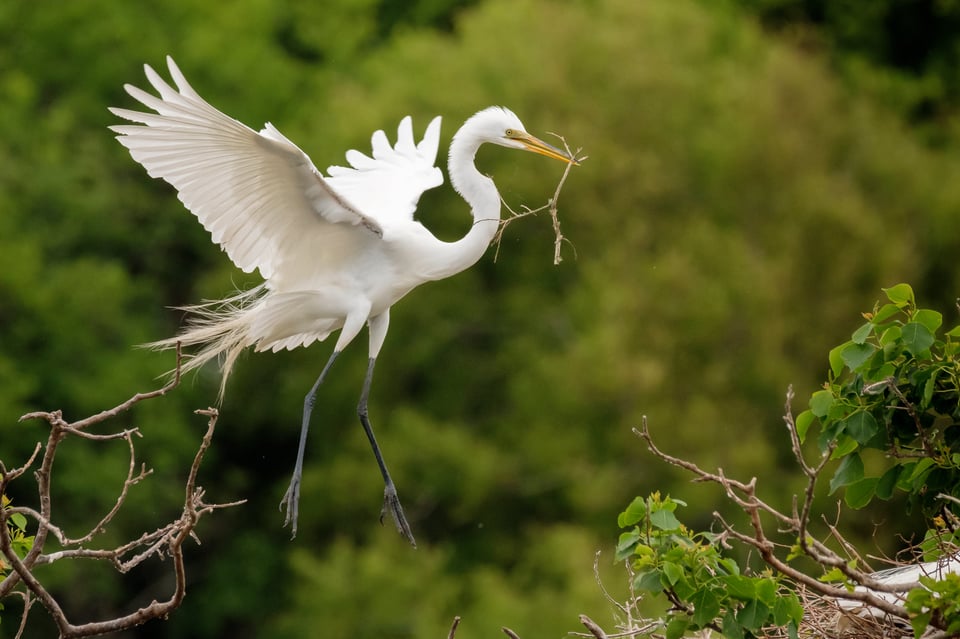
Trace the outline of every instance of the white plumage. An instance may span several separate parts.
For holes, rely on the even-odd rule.
[[[180,335],[154,343],[157,348],[197,347],[183,367],[188,371],[220,357],[223,378],[221,396],[235,359],[245,349],[276,350],[307,346],[340,329],[332,356],[305,401],[298,458],[291,484],[283,501],[295,535],[303,452],[315,393],[337,356],[368,323],[370,335],[369,363],[358,411],[385,480],[385,511],[389,510],[402,533],[414,542],[367,418],[366,405],[374,363],[387,332],[390,307],[417,285],[461,272],[479,260],[496,232],[500,217],[500,197],[491,179],[478,173],[473,162],[478,147],[485,142],[531,151],[569,162],[577,162],[568,154],[526,133],[518,117],[503,107],[490,107],[471,117],[455,135],[450,148],[449,168],[452,185],[470,205],[475,223],[459,242],[441,242],[413,217],[421,193],[444,182],[440,170],[434,166],[439,145],[440,117],[433,118],[419,144],[415,142],[410,116],[401,119],[396,142],[392,147],[383,130],[372,134],[372,157],[352,149],[345,154],[349,167],[330,166],[325,177],[305,153],[269,122],[259,133],[212,107],[192,88],[171,58],[166,58],[176,89],[145,65],[146,77],[160,97],[126,84],[127,93],[153,112],[111,108],[112,113],[134,123],[110,127],[151,177],[163,179],[177,189],[178,196],[238,267],[247,272],[258,270],[266,282],[227,299],[188,308],[194,319]]]
[[[960,554],[945,555],[938,560],[894,567],[870,574],[870,578],[886,589],[881,590],[863,586],[856,586],[855,592],[868,593],[880,599],[895,605],[903,606],[910,591],[922,586],[919,582],[920,576],[940,581],[950,574],[960,574]],[[859,616],[881,618],[887,615],[883,611],[858,600],[840,598],[837,602],[842,610]]]

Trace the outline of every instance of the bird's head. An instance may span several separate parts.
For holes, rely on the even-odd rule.
[[[574,156],[526,132],[524,125],[514,113],[505,107],[489,107],[472,116],[464,126],[465,130],[469,128],[481,142],[487,142],[514,149],[526,150],[577,165],[578,161]]]

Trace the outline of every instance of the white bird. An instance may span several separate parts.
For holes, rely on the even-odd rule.
[[[927,577],[941,582],[948,574],[960,574],[960,554],[947,554],[934,561],[902,565],[869,574],[870,579],[885,589],[881,590],[861,585],[855,588],[855,592],[868,593],[880,599],[896,605],[903,605],[910,590],[924,586],[919,583],[919,577]],[[840,598],[838,602],[842,609],[859,613],[863,613],[881,618],[885,613],[860,601]]]
[[[164,179],[177,190],[179,199],[200,221],[237,267],[248,273],[258,269],[265,282],[224,300],[187,307],[195,315],[178,336],[151,344],[156,348],[199,347],[182,368],[192,370],[215,358],[221,358],[221,398],[230,371],[241,351],[252,346],[257,351],[291,349],[325,339],[333,331],[340,330],[333,352],[305,398],[298,452],[292,480],[280,505],[296,537],[300,487],[306,439],[316,394],[337,357],[367,324],[369,328],[369,358],[357,412],[386,484],[380,520],[390,511],[399,532],[416,545],[368,418],[367,404],[375,362],[387,333],[390,307],[417,285],[455,275],[479,261],[497,231],[500,218],[500,197],[492,180],[475,169],[474,157],[483,142],[527,150],[575,164],[577,159],[527,133],[518,117],[506,108],[491,107],[472,115],[452,138],[448,166],[452,187],[470,204],[474,222],[467,235],[455,242],[440,241],[413,217],[420,194],[443,183],[442,172],[434,166],[439,143],[440,117],[433,118],[419,144],[414,142],[410,116],[401,119],[397,142],[392,148],[383,130],[372,135],[372,158],[352,149],[345,156],[351,168],[331,166],[323,176],[304,152],[268,122],[259,133],[212,107],[191,87],[170,56],[166,59],[176,90],[145,64],[145,74],[159,97],[127,84],[124,90],[155,113],[111,108],[113,115],[139,124],[109,127],[151,177]]]

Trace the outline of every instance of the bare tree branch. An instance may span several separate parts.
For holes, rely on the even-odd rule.
[[[51,427],[45,447],[39,444],[27,462],[9,472],[0,461],[0,494],[5,494],[10,483],[23,475],[35,462],[42,449],[40,464],[35,473],[40,504],[39,511],[31,508],[10,505],[0,509],[0,555],[12,570],[0,584],[0,598],[10,595],[20,596],[25,602],[17,637],[22,634],[32,603],[37,600],[46,608],[64,638],[85,637],[129,629],[153,619],[164,618],[180,605],[186,592],[186,575],[183,557],[183,544],[190,535],[196,539],[195,530],[201,517],[215,510],[244,503],[240,501],[223,504],[207,504],[204,500],[204,490],[197,485],[197,477],[203,459],[211,443],[218,417],[217,409],[211,408],[195,412],[208,418],[206,431],[192,462],[184,490],[183,510],[176,520],[112,549],[86,548],[103,531],[125,504],[130,489],[153,473],[142,464],[137,465],[134,436],[142,436],[136,427],[106,434],[91,434],[87,429],[122,414],[140,402],[165,395],[179,385],[182,356],[178,346],[175,374],[162,388],[146,393],[138,393],[115,407],[72,423],[66,421],[60,411],[27,413],[19,420],[44,419]],[[69,620],[60,603],[44,586],[34,573],[34,567],[68,559],[91,559],[108,561],[121,573],[127,572],[151,556],[170,556],[176,582],[173,591],[164,601],[154,600],[148,605],[126,615],[106,620],[75,624]],[[128,444],[129,460],[126,476],[119,494],[109,511],[83,536],[71,539],[54,521],[51,500],[51,472],[58,448],[70,436],[99,442],[123,439]],[[10,523],[16,515],[36,521],[37,530],[31,549],[21,558],[14,549]],[[44,546],[49,534],[64,548],[56,552],[44,553]]]

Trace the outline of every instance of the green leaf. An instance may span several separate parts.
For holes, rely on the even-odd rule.
[[[632,531],[624,532],[619,537],[616,549],[616,559],[619,561],[625,559],[634,553],[634,549],[640,538],[640,532],[636,528]]]
[[[842,583],[846,581],[846,577],[842,571],[839,568],[835,567],[830,570],[819,577],[819,581],[826,583]]]
[[[685,575],[682,575],[672,587],[678,598],[683,601],[689,601],[689,599],[696,592],[696,588],[692,585]]]
[[[840,459],[845,457],[859,448],[859,443],[851,437],[845,434],[841,433],[836,437],[837,444],[831,456],[832,460]]]
[[[740,568],[736,561],[728,557],[718,559],[718,567],[723,569],[725,572],[720,574],[735,575],[740,575]]]
[[[898,486],[909,492],[913,492],[924,489],[927,479],[935,464],[935,460],[929,457],[925,457],[912,464],[904,464],[904,471],[898,480]]]
[[[914,314],[912,320],[925,326],[931,333],[935,333],[941,326],[943,321],[943,317],[941,313],[930,309],[918,309]]]
[[[923,393],[921,401],[921,408],[925,409],[929,406],[933,396],[938,375],[940,369],[933,369],[931,372],[924,385]]]
[[[661,573],[656,570],[651,570],[637,573],[634,579],[634,588],[640,590],[653,593],[658,593],[663,591],[663,585],[661,579]]]
[[[928,611],[911,617],[910,624],[914,632],[915,637],[920,637],[926,632],[932,617],[932,612]]]
[[[672,512],[665,510],[653,510],[649,516],[649,520],[652,526],[662,530],[675,530],[681,527],[681,523]]]
[[[722,578],[722,582],[725,584],[728,595],[733,598],[744,601],[753,600],[756,596],[756,586],[755,582],[752,578],[739,575],[729,575]]]
[[[690,620],[685,616],[674,616],[667,624],[665,631],[665,635],[666,639],[680,639],[684,634],[689,626]]]
[[[862,479],[864,474],[864,467],[859,453],[853,453],[844,458],[830,482],[830,487],[829,494],[833,494],[840,487],[849,485]]]
[[[770,607],[760,601],[755,599],[747,602],[737,615],[737,620],[743,628],[750,631],[755,634],[766,622],[770,614]]]
[[[852,335],[851,339],[854,344],[863,344],[872,332],[874,328],[874,324],[867,322],[857,329]]]
[[[945,334],[948,336],[953,337],[960,337],[960,325],[958,325]]]
[[[890,500],[898,478],[903,467],[899,465],[895,465],[887,470],[879,479],[875,488],[875,493],[878,498],[882,500]]]
[[[844,362],[841,354],[845,348],[853,343],[848,341],[830,350],[828,356],[831,371],[834,377],[838,377],[842,373]]]
[[[736,618],[734,610],[728,610],[726,614],[724,615],[722,623],[722,631],[724,636],[728,639],[744,639],[744,632],[742,627]]]
[[[902,311],[896,304],[888,303],[879,309],[870,320],[876,325],[881,324]]]
[[[10,515],[10,519],[14,526],[22,531],[26,530],[27,523],[27,519],[23,514],[19,513],[14,513]]]
[[[771,578],[761,578],[755,583],[757,596],[757,600],[769,606],[773,606],[776,600],[777,583]]]
[[[719,598],[709,589],[704,588],[693,594],[690,600],[694,607],[694,612],[692,618],[693,623],[699,627],[703,627],[714,620],[720,612],[721,606]]]
[[[834,401],[832,393],[826,390],[821,390],[816,392],[812,395],[809,403],[810,409],[815,416],[821,419],[826,417]]]
[[[844,364],[852,371],[857,371],[877,350],[875,346],[871,344],[864,344],[850,343],[843,348],[840,354]]]
[[[861,445],[867,444],[875,435],[878,431],[879,427],[876,420],[871,413],[864,411],[859,411],[851,415],[844,420],[844,431]]]
[[[662,567],[663,574],[671,586],[676,584],[683,576],[683,568],[676,564],[671,562],[665,562]]]
[[[879,343],[882,347],[886,347],[887,345],[902,339],[902,330],[900,326],[892,326],[884,331],[879,339]]]
[[[889,288],[882,289],[885,293],[890,301],[901,308],[914,304],[914,293],[912,288],[909,284],[901,283]]]
[[[909,322],[902,327],[902,339],[907,350],[916,357],[920,356],[932,346],[935,340],[933,333],[923,324],[916,322]]]
[[[804,611],[797,595],[791,592],[791,593],[778,597],[774,604],[774,623],[779,626],[787,625],[788,621],[798,625],[802,620]]]
[[[815,416],[812,410],[807,410],[800,413],[796,418],[794,423],[796,428],[797,434],[801,442],[805,441],[806,434],[815,419]]]
[[[856,510],[864,507],[871,501],[875,494],[878,478],[874,477],[868,477],[852,483],[846,487],[844,497],[845,503],[851,508]]]
[[[635,525],[645,517],[647,509],[645,499],[637,496],[630,504],[618,517],[618,523],[619,527],[624,528]]]

